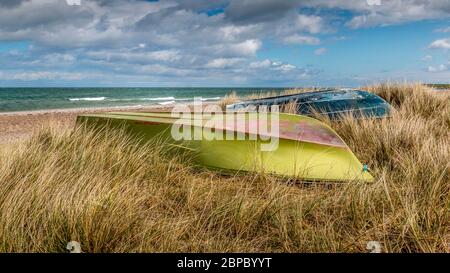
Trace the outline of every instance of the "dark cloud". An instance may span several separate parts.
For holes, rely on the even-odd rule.
[[[49,2],[45,2],[41,4],[36,4],[33,2],[28,2],[20,7],[14,8],[7,10],[0,10],[0,30],[3,30],[11,32],[25,31],[27,30],[38,29],[42,27],[49,31],[51,31],[53,27],[59,27],[76,26],[81,27],[89,23],[94,18],[94,11],[88,9],[83,7],[71,6],[67,5],[64,1],[58,1],[53,3]]]
[[[98,5],[104,7],[108,7],[127,4],[140,2],[149,2],[146,0],[83,0],[86,1],[94,2]]]
[[[225,11],[226,18],[233,22],[241,24],[256,23],[280,20],[289,12],[296,12],[295,9],[298,5],[298,1],[289,1],[267,0],[243,0],[241,1],[232,1]]]
[[[139,29],[143,30],[147,29],[149,30],[154,29],[161,26],[168,25],[163,22],[167,19],[170,21],[176,22],[179,20],[172,20],[171,16],[176,16],[176,14],[175,14],[179,9],[175,7],[170,7],[172,8],[166,8],[154,13],[150,13],[141,19],[136,23],[136,28]],[[189,27],[186,25],[182,26],[180,27]],[[166,23],[170,23],[171,22],[166,22]]]
[[[205,11],[209,9],[215,9],[219,7],[224,7],[228,5],[230,1],[226,0],[213,0],[215,1],[207,0],[176,0],[177,6],[180,9],[186,9],[198,11]]]
[[[450,14],[450,0],[442,0],[436,1],[437,0],[433,1],[432,2],[431,4],[434,9],[439,10],[448,14]]]
[[[19,6],[24,2],[30,1],[28,0],[1,0],[0,3],[0,7],[10,8],[14,7]]]

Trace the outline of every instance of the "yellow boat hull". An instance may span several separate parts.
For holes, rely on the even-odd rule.
[[[260,145],[267,145],[268,140],[263,140],[258,137],[250,138],[251,133],[246,131],[232,133],[240,133],[246,136],[241,140],[235,139],[227,140],[226,134],[230,132],[225,128],[216,128],[214,132],[204,131],[201,140],[173,140],[171,136],[171,127],[178,120],[171,117],[171,113],[109,113],[107,114],[83,115],[78,117],[78,122],[90,125],[98,126],[107,124],[114,127],[124,126],[132,134],[147,139],[151,139],[157,136],[165,138],[182,149],[186,149],[193,152],[193,156],[198,164],[212,168],[230,171],[261,172],[311,181],[345,181],[356,180],[370,182],[373,178],[370,173],[365,170],[363,166],[343,141],[331,128],[317,120],[305,116],[286,114],[279,114],[281,130],[277,148],[271,151],[264,151]],[[197,127],[205,127],[209,118],[197,123]],[[192,125],[194,119],[202,119],[201,115],[193,115],[190,120]],[[223,134],[223,140],[215,138],[218,134]],[[196,126],[192,126],[190,133],[194,134]],[[232,114],[214,117],[220,119]],[[244,118],[251,119],[247,113]],[[321,133],[316,135],[316,131]]]

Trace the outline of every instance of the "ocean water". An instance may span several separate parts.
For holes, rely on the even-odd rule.
[[[184,102],[188,103],[193,101],[194,97],[201,97],[203,101],[217,101],[227,94],[234,91],[239,95],[247,95],[255,93],[274,91],[281,91],[286,88],[0,88],[0,112],[28,111],[33,110],[57,109],[100,107],[125,106],[169,105],[176,103]]]

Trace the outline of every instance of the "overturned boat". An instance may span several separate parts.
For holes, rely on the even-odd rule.
[[[328,115],[329,119],[339,119],[346,115],[350,115],[356,118],[380,118],[389,116],[392,107],[384,100],[375,94],[362,90],[340,89],[329,89],[320,91],[308,92],[290,95],[286,95],[259,99],[249,100],[234,104],[227,105],[227,110],[239,111],[240,110],[258,110],[262,107],[269,107],[275,105],[283,106],[289,103],[296,103],[296,112],[301,115],[314,116],[318,114]]]
[[[115,113],[84,115],[78,116],[77,123],[88,126],[101,127],[106,126],[111,127],[124,128],[131,134],[145,141],[157,137],[164,138],[172,146],[192,154],[198,164],[209,168],[227,171],[261,172],[310,181],[345,181],[356,180],[369,182],[373,180],[372,176],[356,157],[344,142],[330,127],[319,121],[309,117],[292,114],[279,114],[276,121],[262,118],[265,113],[233,113],[219,114],[207,116],[196,113],[177,117],[170,113],[162,113],[119,112]],[[268,128],[265,132],[253,130],[264,126]]]

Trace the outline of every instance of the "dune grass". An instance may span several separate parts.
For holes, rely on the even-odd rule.
[[[224,110],[226,109],[226,105],[236,103],[242,100],[248,100],[266,98],[282,95],[289,95],[301,93],[306,92],[310,92],[320,90],[320,88],[310,87],[306,87],[308,88],[294,88],[286,89],[280,92],[281,91],[266,91],[262,92],[254,93],[241,97],[238,96],[235,91],[233,91],[223,97],[218,103],[222,108]]]
[[[332,122],[323,117],[318,117],[329,124],[340,134],[362,162],[367,162],[376,180],[373,184],[357,183],[326,184],[293,182],[261,173],[227,176],[195,167],[186,156],[174,153],[159,141],[142,145],[122,132],[103,130],[94,131],[79,127],[74,130],[52,125],[37,131],[28,142],[0,148],[0,252],[64,252],[68,241],[80,241],[83,252],[366,252],[367,241],[380,241],[383,252],[450,252],[450,186],[449,175],[450,153],[450,108],[448,96],[438,96],[422,84],[404,84],[368,85],[367,90],[378,94],[393,104],[397,109],[391,118],[380,120],[355,120],[349,117],[339,122]]]

